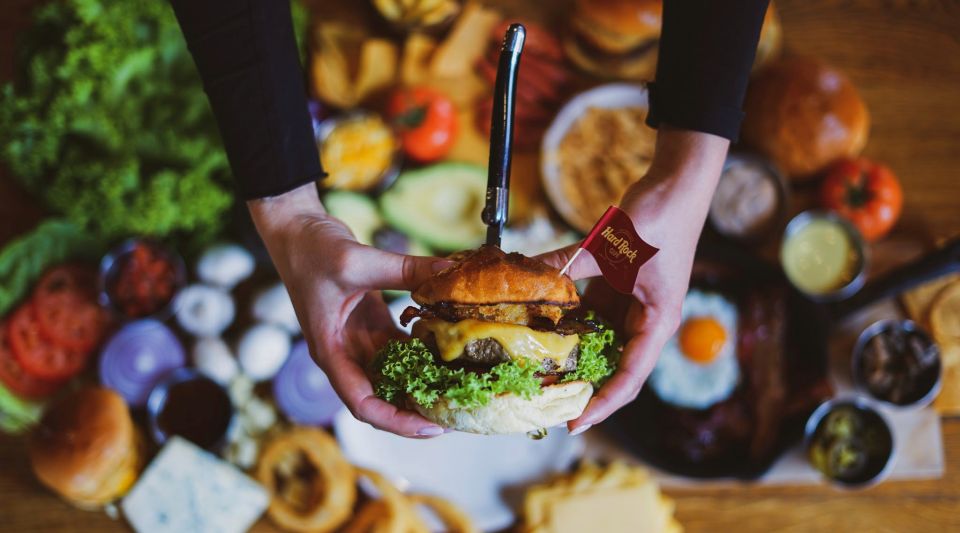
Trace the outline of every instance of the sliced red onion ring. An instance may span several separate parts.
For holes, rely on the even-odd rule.
[[[287,360],[273,381],[273,391],[276,402],[281,411],[295,423],[307,425],[328,426],[332,424],[334,416],[345,406],[332,387],[326,375],[311,358],[306,342],[302,340],[294,345]]]
[[[99,371],[101,383],[119,393],[131,407],[140,407],[144,405],[151,390],[164,376],[172,370],[185,366],[186,358],[183,346],[171,330],[161,322],[151,319],[129,322],[119,330],[108,342],[101,353]]]

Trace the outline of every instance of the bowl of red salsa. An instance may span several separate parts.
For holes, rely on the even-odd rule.
[[[102,303],[126,319],[153,318],[163,320],[171,316],[175,294],[186,284],[186,268],[183,260],[178,254],[156,242],[145,239],[130,239],[117,246],[102,259],[100,267],[100,291]]]

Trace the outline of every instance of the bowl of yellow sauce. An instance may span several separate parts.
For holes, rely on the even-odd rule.
[[[822,301],[843,299],[857,292],[864,284],[867,267],[867,253],[863,239],[856,228],[834,213],[818,211],[805,211],[793,218],[786,227],[780,250],[781,265],[788,279],[795,288],[812,299]]]

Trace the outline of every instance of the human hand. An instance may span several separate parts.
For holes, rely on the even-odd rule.
[[[653,164],[644,178],[630,187],[621,201],[620,208],[629,214],[642,239],[661,250],[640,269],[633,292],[629,297],[606,291],[603,298],[596,298],[598,286],[588,290],[583,299],[587,305],[599,305],[601,317],[606,306],[607,316],[627,338],[617,371],[592,399],[580,417],[567,423],[571,433],[579,433],[602,421],[619,408],[635,399],[654,366],[663,347],[679,326],[682,305],[688,286],[697,244],[725,157],[729,141],[713,135],[664,127],[660,130]],[[588,254],[581,254],[568,271],[568,275],[575,280],[599,276],[600,272],[595,260]],[[547,263],[561,269],[575,252],[578,244],[540,256]]]
[[[376,397],[365,370],[378,348],[391,339],[403,336],[390,317],[387,307],[378,291],[382,289],[412,290],[436,272],[449,265],[449,261],[435,258],[406,256],[382,251],[358,243],[344,223],[325,213],[312,183],[277,197],[252,201],[247,203],[258,230],[289,293],[313,358],[328,376],[335,390],[355,417],[380,429],[410,437],[432,437],[443,433],[443,428],[411,411],[403,410]]]

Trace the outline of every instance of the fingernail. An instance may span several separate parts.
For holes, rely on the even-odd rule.
[[[569,436],[574,436],[579,435],[585,432],[592,427],[592,424],[586,424],[580,426],[569,432]]]
[[[442,260],[434,261],[431,266],[432,273],[438,273],[443,270],[449,267],[456,262],[444,259]]]
[[[456,430],[449,428],[444,428],[443,433],[446,434],[454,432]]]
[[[418,436],[423,436],[432,437],[442,435],[444,432],[444,428],[437,426],[429,426],[419,430],[417,433]]]

